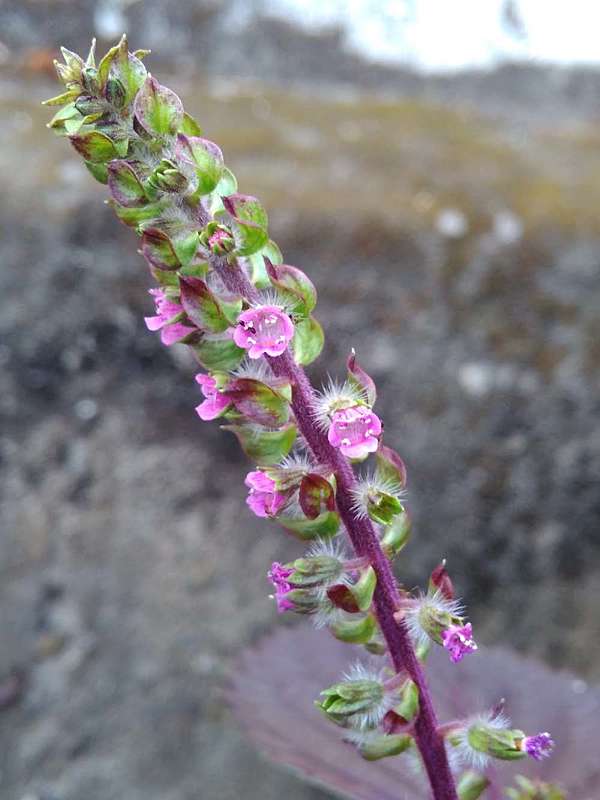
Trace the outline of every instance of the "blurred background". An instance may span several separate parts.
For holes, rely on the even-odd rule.
[[[320,289],[318,316],[326,328],[327,345],[311,375],[341,374],[351,345],[377,381],[388,441],[407,462],[415,536],[399,568],[406,586],[415,586],[444,556],[483,645],[500,641],[592,682],[600,678],[600,430],[598,426],[600,341],[600,133],[599,13],[594,3],[533,0],[377,0],[182,0],[2,1],[0,5],[0,174],[2,178],[0,304],[0,780],[2,800],[234,800],[324,800],[328,795],[267,764],[246,744],[224,705],[226,674],[236,653],[278,623],[263,576],[270,561],[300,554],[300,546],[247,512],[242,481],[248,466],[233,437],[199,421],[193,410],[199,398],[186,348],[164,349],[142,322],[152,310],[148,276],[133,234],[116,220],[77,156],[43,127],[50,115],[39,102],[59,92],[51,64],[60,43],[81,53],[95,34],[102,52],[126,29],[133,47],[151,47],[148,69],[178,92],[209,138],[220,143],[243,191],[261,196],[287,261],[305,268]]]

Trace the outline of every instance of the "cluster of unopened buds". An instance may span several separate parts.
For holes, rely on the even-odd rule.
[[[315,392],[302,369],[318,356],[323,344],[322,328],[312,315],[316,302],[316,289],[301,269],[284,263],[278,247],[269,237],[267,215],[257,198],[241,194],[218,146],[203,137],[198,123],[184,111],[179,98],[147,73],[142,60],[147,51],[129,52],[125,37],[96,64],[93,46],[86,60],[63,49],[64,62],[56,66],[66,91],[46,103],[62,106],[49,126],[69,138],[95,179],[108,185],[111,204],[119,218],[141,236],[141,251],[158,286],[150,290],[156,307],[145,323],[168,346],[179,343],[189,346],[203,370],[196,375],[201,398],[196,410],[202,420],[222,419],[224,429],[233,432],[255,466],[246,476],[247,504],[255,515],[273,520],[310,547],[304,556],[286,564],[273,563],[268,573],[278,610],[306,614],[341,641],[364,646],[366,662],[351,669],[342,681],[323,691],[317,706],[369,760],[411,752],[418,754],[436,800],[477,799],[489,784],[486,776],[472,771],[484,767],[488,759],[545,758],[554,746],[548,733],[531,736],[512,728],[499,710],[445,725],[437,722],[423,668],[432,645],[439,645],[455,663],[478,650],[470,623],[465,620],[444,562],[432,572],[426,592],[411,595],[400,587],[390,566],[409,540],[411,525],[405,506],[406,470],[400,456],[383,442],[383,424],[374,409],[377,388],[351,351],[345,379]],[[357,476],[355,466],[371,457],[374,465]]]

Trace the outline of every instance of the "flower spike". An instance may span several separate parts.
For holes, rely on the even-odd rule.
[[[547,731],[530,736],[511,726],[499,709],[439,727],[423,663],[431,641],[444,648],[454,663],[477,649],[470,623],[465,622],[444,564],[433,571],[426,596],[412,597],[400,587],[389,564],[408,542],[412,522],[402,503],[407,477],[402,457],[382,442],[383,423],[374,410],[376,385],[351,352],[344,384],[331,383],[317,394],[302,369],[317,358],[323,346],[323,330],[312,315],[318,296],[311,281],[299,268],[286,264],[276,243],[270,239],[268,214],[255,196],[242,194],[219,146],[207,139],[175,93],[149,75],[141,59],[148,51],[129,52],[126,35],[96,64],[93,45],[86,60],[63,48],[64,62],[55,64],[63,90],[47,104],[61,107],[48,126],[58,134],[67,137],[96,181],[108,186],[111,206],[120,220],[141,236],[141,252],[157,285],[151,290],[156,312],[144,319],[148,329],[159,332],[164,345],[184,344],[204,370],[195,376],[203,398],[195,410],[203,421],[223,417],[256,467],[246,477],[248,507],[259,518],[274,518],[296,538],[312,544],[305,555],[285,565],[274,561],[268,573],[278,610],[310,615],[317,627],[326,627],[340,641],[363,646],[376,664],[355,666],[340,682],[323,691],[317,705],[368,761],[417,752],[428,777],[433,800],[476,800],[487,785],[487,778],[469,771],[457,783],[451,762],[457,754],[474,767],[484,766],[490,758],[541,760],[550,754],[555,744]],[[358,480],[352,464],[372,456],[376,466]]]

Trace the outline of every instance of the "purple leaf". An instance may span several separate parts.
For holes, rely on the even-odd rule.
[[[430,800],[425,782],[415,774],[407,757],[402,755],[372,764],[363,760],[350,745],[343,742],[341,732],[321,716],[313,704],[322,688],[338,680],[341,674],[363,650],[346,645],[304,626],[280,629],[241,655],[233,678],[230,699],[235,714],[250,738],[267,756],[300,772],[305,778],[353,800]],[[455,666],[435,650],[426,668],[441,722],[450,721],[492,706],[502,697],[506,698],[506,710],[516,726],[528,732],[551,731],[557,746],[551,758],[540,763],[528,760],[510,764],[494,763],[487,772],[493,784],[486,795],[491,800],[503,798],[502,788],[511,784],[515,773],[562,785],[570,798],[600,797],[600,762],[597,755],[600,736],[600,689],[587,686],[570,674],[554,672],[540,664],[500,648],[482,649],[475,657]]]

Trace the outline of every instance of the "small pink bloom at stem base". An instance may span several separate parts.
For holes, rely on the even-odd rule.
[[[161,330],[161,340],[167,347],[179,341],[189,334],[194,332],[196,328],[185,324],[181,322],[175,322],[169,323],[174,317],[183,312],[183,307],[178,303],[168,298],[163,290],[158,288],[148,290],[154,299],[156,310],[156,315],[144,318],[147,328],[151,331]]]
[[[368,454],[376,451],[378,446],[378,438],[382,431],[381,421],[371,409],[365,406],[354,406],[349,408],[336,410],[333,414],[328,434],[329,443],[334,447],[339,448],[342,454],[350,458],[365,458]]]
[[[257,308],[252,308],[240,314],[238,318],[238,323],[234,330],[233,337],[235,344],[248,351],[248,356],[252,359],[258,358],[264,354],[275,357],[281,355],[286,349],[294,334],[294,326],[289,316],[279,308],[275,306],[262,306]]]
[[[286,599],[285,595],[294,588],[287,581],[293,572],[293,570],[282,566],[279,562],[273,562],[270,570],[267,575],[268,578],[275,588],[275,594],[274,598],[277,604],[277,608],[280,613],[294,608],[293,603]]]
[[[526,737],[520,741],[520,750],[525,753],[536,761],[540,761],[550,756],[554,747],[554,742],[551,736],[547,731],[533,736]]]
[[[209,421],[218,417],[230,404],[229,400],[217,390],[216,380],[211,376],[200,373],[195,376],[195,379],[200,386],[202,393],[206,399],[199,405],[195,409],[202,420]]]
[[[286,499],[285,495],[282,494],[277,491],[275,481],[270,478],[263,472],[259,470],[250,472],[245,479],[245,485],[249,487],[249,493],[246,502],[255,515],[262,517],[274,516],[280,510]]]
[[[451,625],[441,633],[443,647],[447,650],[453,663],[459,662],[467,654],[478,650],[477,645],[472,637],[472,626],[470,622],[463,626]]]

